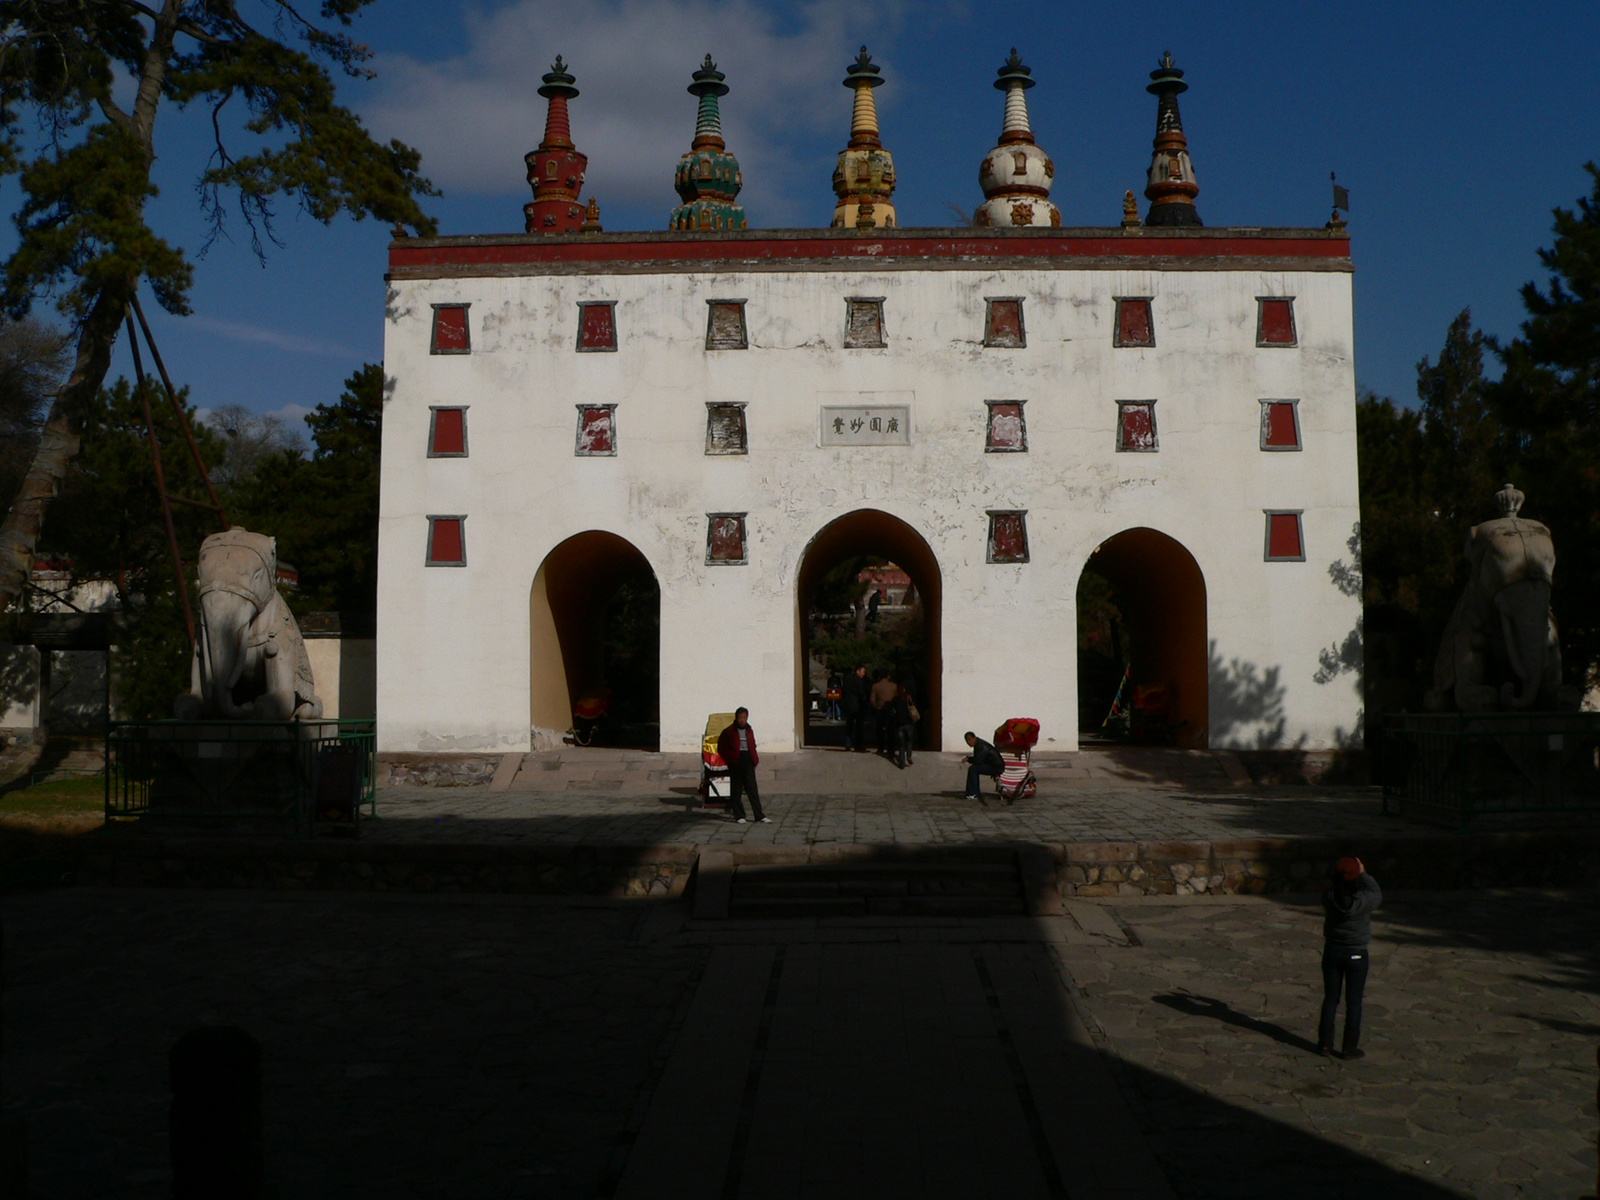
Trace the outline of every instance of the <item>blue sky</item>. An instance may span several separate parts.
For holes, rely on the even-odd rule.
[[[1008,49],[1017,45],[1039,84],[1029,94],[1035,133],[1057,165],[1054,195],[1067,225],[1115,225],[1125,189],[1142,192],[1156,107],[1143,88],[1160,52],[1170,48],[1192,87],[1181,101],[1207,225],[1319,226],[1328,219],[1330,169],[1351,190],[1358,380],[1401,401],[1414,400],[1416,360],[1436,355],[1449,320],[1465,306],[1488,332],[1512,336],[1522,316],[1517,288],[1541,274],[1535,251],[1550,242],[1551,211],[1587,190],[1581,163],[1598,157],[1586,50],[1600,41],[1600,4],[1228,3],[1199,5],[906,3],[845,0],[762,4],[707,0],[523,0],[469,5],[376,0],[355,30],[375,50],[376,81],[343,84],[344,99],[377,133],[414,143],[445,197],[430,204],[445,233],[519,232],[527,190],[521,156],[540,140],[543,104],[534,92],[555,53],[565,54],[583,93],[572,105],[574,139],[590,160],[588,193],[599,197],[607,230],[662,229],[674,199],[671,168],[691,140],[696,103],[683,89],[707,50],[729,78],[724,127],[747,180],[743,198],[753,227],[825,226],[831,217],[833,159],[848,137],[849,93],[840,84],[846,64],[865,41],[889,80],[878,92],[885,145],[896,155],[901,225],[948,225],[980,200],[975,170],[1000,130],[1001,96],[990,84]],[[336,397],[348,373],[381,357],[386,228],[345,221],[326,228],[285,208],[265,270],[257,264],[241,227],[199,260],[192,318],[151,314],[169,366],[203,408],[230,403],[290,414]],[[193,252],[206,236],[191,186],[209,148],[205,114],[164,109],[158,131],[157,229]],[[130,369],[121,347],[113,371]]]

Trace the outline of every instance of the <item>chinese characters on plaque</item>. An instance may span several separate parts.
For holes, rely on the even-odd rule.
[[[910,406],[893,405],[889,406],[823,406],[820,411],[820,444],[824,447],[910,445]]]

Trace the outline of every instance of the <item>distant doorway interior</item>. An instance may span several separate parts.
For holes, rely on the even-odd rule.
[[[868,666],[870,678],[882,669],[909,686],[921,714],[916,744],[921,749],[938,750],[942,741],[941,577],[937,561],[926,541],[910,525],[885,512],[863,508],[835,519],[817,533],[803,555],[797,583],[796,727],[801,745],[843,745],[843,727],[827,717],[827,686],[860,661]]]
[[[535,577],[530,594],[530,719],[534,730],[551,739],[574,726],[589,744],[659,749],[659,585],[646,557],[625,538],[602,531],[587,531],[563,541],[547,555]]]
[[[1115,535],[1098,547],[1085,566],[1078,588],[1078,657],[1080,732],[1092,736],[1098,733],[1187,747],[1206,747],[1208,739],[1207,615],[1205,581],[1193,556],[1177,540],[1150,528],[1134,528]],[[1115,698],[1126,718],[1105,724]]]

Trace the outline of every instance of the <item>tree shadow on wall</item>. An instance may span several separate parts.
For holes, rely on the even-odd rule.
[[[1354,628],[1337,643],[1319,651],[1319,667],[1313,675],[1313,682],[1326,687],[1346,674],[1353,674],[1356,695],[1364,700],[1365,657],[1364,614],[1358,615]],[[1328,568],[1328,575],[1335,589],[1342,595],[1359,599],[1363,596],[1364,579],[1362,567],[1361,530],[1357,521],[1347,542],[1351,560],[1336,559]],[[1358,749],[1364,744],[1365,706],[1358,710],[1355,726],[1347,731],[1342,726],[1335,729],[1335,742],[1341,749]]]
[[[1256,750],[1292,749],[1304,741],[1304,735],[1294,744],[1286,742],[1285,688],[1281,682],[1281,666],[1263,667],[1236,657],[1225,663],[1218,654],[1214,638],[1208,644],[1208,679],[1212,744],[1224,746],[1246,746]]]

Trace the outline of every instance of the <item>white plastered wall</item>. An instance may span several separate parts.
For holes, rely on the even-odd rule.
[[[1317,684],[1319,653],[1349,636],[1361,610],[1329,577],[1358,520],[1350,275],[1336,271],[866,269],[842,264],[832,271],[553,275],[392,283],[387,328],[377,669],[380,750],[513,750],[529,748],[529,590],[545,554],[567,537],[592,528],[623,535],[649,560],[661,588],[661,749],[696,749],[707,713],[748,705],[765,750],[795,745],[795,583],[806,544],[826,523],[857,508],[883,509],[918,530],[938,559],[943,587],[943,746],[1015,714],[1040,718],[1048,750],[1077,746],[1075,592],[1080,570],[1098,544],[1121,530],[1148,525],[1182,542],[1205,575],[1212,665],[1211,746],[1320,748],[1349,743],[1361,715],[1355,675]],[[909,403],[911,446],[819,449],[820,404]],[[985,399],[1026,399],[1027,454],[984,454]],[[986,564],[987,509],[1027,509],[1030,563]],[[706,402],[748,403],[749,455],[705,455]],[[1160,452],[1115,452],[1116,399],[1156,399]],[[705,565],[707,512],[748,512],[748,566]],[[846,296],[885,296],[886,350],[843,350]],[[1307,562],[1264,563],[1264,509],[1303,509]],[[616,403],[618,455],[575,457],[577,403]],[[466,514],[466,568],[424,568],[427,515]],[[1155,348],[1112,347],[1113,296],[1154,296]],[[705,350],[706,300],[746,299],[750,349]],[[986,295],[1025,297],[1026,348],[981,345]],[[431,304],[470,301],[471,355],[429,355]],[[1261,451],[1260,399],[1299,399],[1303,452]],[[468,458],[427,458],[429,405],[468,405]],[[1256,347],[1257,296],[1294,296],[1298,347]],[[578,302],[616,301],[617,352],[576,353]]]

